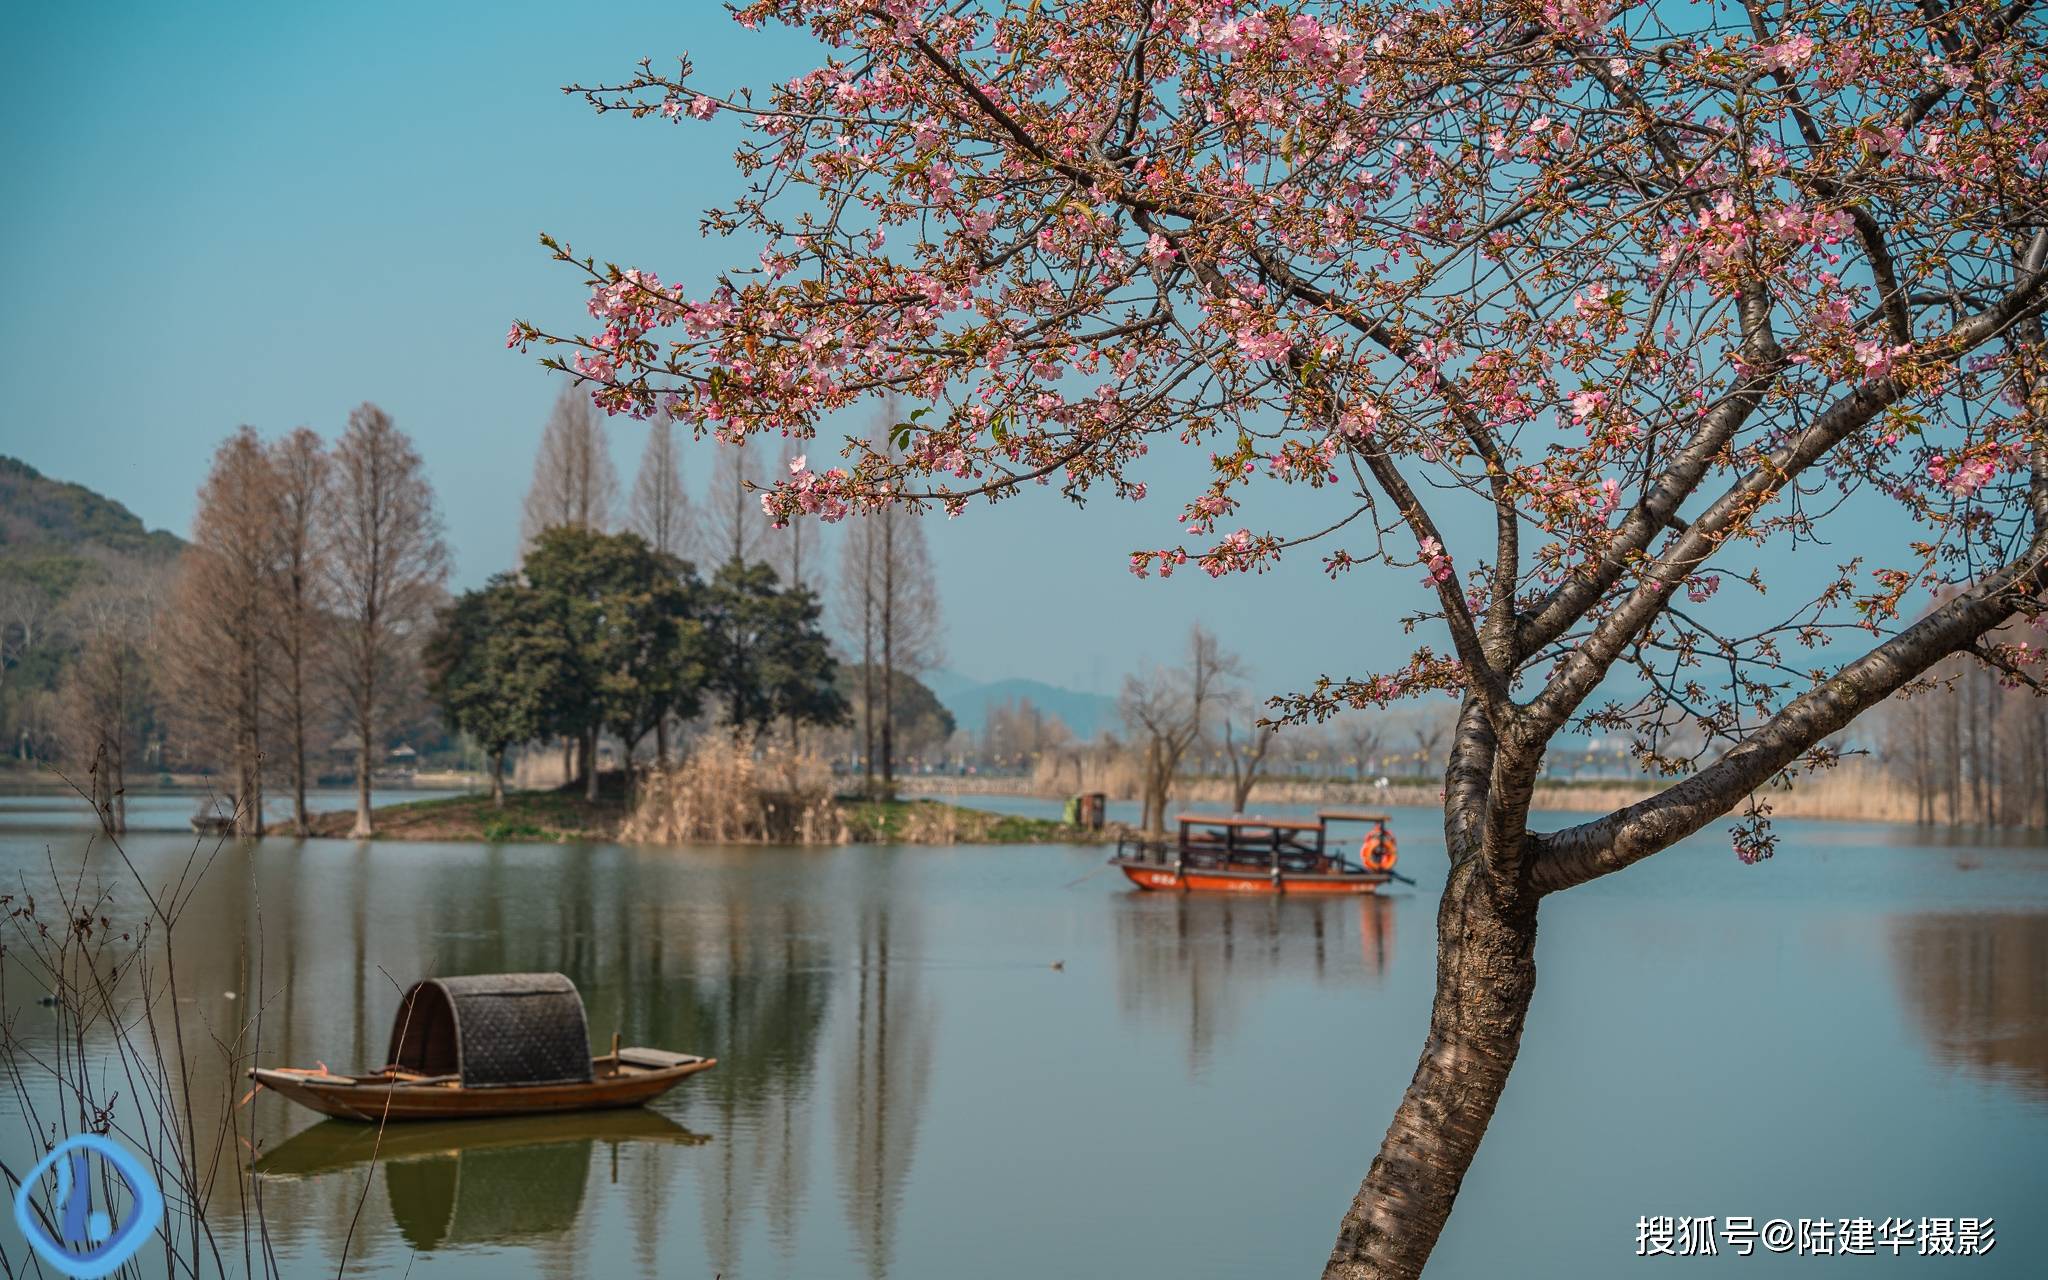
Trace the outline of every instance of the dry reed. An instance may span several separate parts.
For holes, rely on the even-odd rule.
[[[792,752],[786,745],[715,733],[702,738],[678,764],[646,773],[638,783],[634,808],[620,829],[621,841],[651,844],[731,843],[821,844],[844,843],[848,835],[833,797],[833,780],[828,766],[817,756]]]

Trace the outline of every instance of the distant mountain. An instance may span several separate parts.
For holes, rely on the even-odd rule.
[[[185,544],[172,533],[149,530],[128,508],[85,487],[45,477],[24,462],[0,454],[0,739],[12,753],[38,753],[55,749],[51,700],[76,652],[68,603],[76,593],[106,583],[145,584],[165,574]]]
[[[0,560],[17,562],[45,554],[70,555],[92,548],[147,561],[166,561],[176,556],[185,543],[168,531],[153,531],[122,504],[79,484],[48,478],[21,460],[0,454]]]
[[[953,715],[960,729],[978,733],[984,728],[990,707],[1002,703],[1029,699],[1037,708],[1062,720],[1077,739],[1089,740],[1115,720],[1115,699],[1106,696],[1069,689],[1028,678],[1012,678],[978,683],[954,673],[941,671],[928,674],[923,681]]]

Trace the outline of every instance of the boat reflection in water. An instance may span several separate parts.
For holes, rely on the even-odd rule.
[[[457,1245],[512,1244],[562,1235],[574,1228],[582,1211],[594,1157],[601,1144],[615,1169],[621,1146],[638,1143],[696,1146],[711,1141],[659,1113],[644,1109],[501,1120],[415,1123],[383,1129],[337,1120],[315,1125],[258,1158],[253,1169],[263,1179],[312,1179],[375,1163],[381,1165],[389,1211],[401,1237],[415,1250],[426,1252]]]
[[[1134,890],[1122,896],[1116,916],[1119,1005],[1127,1018],[1185,1024],[1191,1060],[1199,1063],[1231,1035],[1243,1014],[1278,985],[1306,981],[1316,986],[1382,985],[1396,955],[1396,919],[1403,903],[1374,894],[1354,897],[1262,896],[1152,893]]]
[[[1894,972],[1907,1011],[1935,1057],[1945,1065],[2016,1090],[2034,1099],[2048,1099],[2048,914],[1950,913],[1901,916],[1890,926]]]

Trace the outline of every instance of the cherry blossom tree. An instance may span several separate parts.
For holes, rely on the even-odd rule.
[[[2041,17],[2030,0],[1751,0],[1720,6],[1605,0],[760,0],[735,10],[741,24],[805,27],[822,47],[819,66],[751,91],[681,59],[580,91],[596,109],[683,127],[704,119],[737,127],[744,195],[704,216],[703,233],[733,242],[732,269],[689,289],[543,241],[588,282],[591,324],[580,334],[516,323],[508,341],[583,379],[606,410],[690,422],[732,444],[766,433],[811,441],[806,465],[764,495],[776,520],[1002,500],[1045,486],[1070,499],[1146,500],[1145,455],[1181,451],[1205,478],[1171,499],[1160,542],[1130,554],[1135,573],[1247,573],[1310,554],[1337,580],[1392,571],[1426,581],[1432,605],[1407,622],[1428,639],[1395,668],[1327,678],[1273,703],[1275,720],[1300,721],[1438,692],[1460,707],[1444,781],[1449,870],[1440,913],[1437,999],[1417,1071],[1339,1233],[1328,1276],[1415,1276],[1428,1258],[1506,1082],[1530,999],[1541,900],[1652,855],[1736,809],[1735,852],[1756,861],[1774,849],[1761,789],[1828,760],[1828,737],[1958,653],[2030,682],[2037,649],[1992,633],[2038,612],[2048,545],[2042,314],[2048,307],[2048,101]],[[1645,764],[1677,780],[1642,803],[1554,831],[1530,826],[1531,791],[1550,742],[1569,726],[1634,736]],[[1866,534],[1825,582],[1783,605],[1784,550],[1818,543],[1847,519]],[[929,408],[879,444],[838,431],[841,412],[895,395]]]

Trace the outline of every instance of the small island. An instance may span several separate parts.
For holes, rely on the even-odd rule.
[[[555,843],[617,841],[630,815],[621,790],[606,787],[595,801],[586,799],[579,787],[541,791],[507,791],[500,808],[486,792],[413,801],[379,807],[373,811],[379,839],[424,842]],[[872,800],[858,797],[833,797],[831,803],[839,824],[834,843],[961,844],[1068,844],[1101,841],[1106,833],[1052,820],[994,813],[931,799]],[[354,819],[353,810],[315,814],[310,834],[323,838],[346,838]]]

